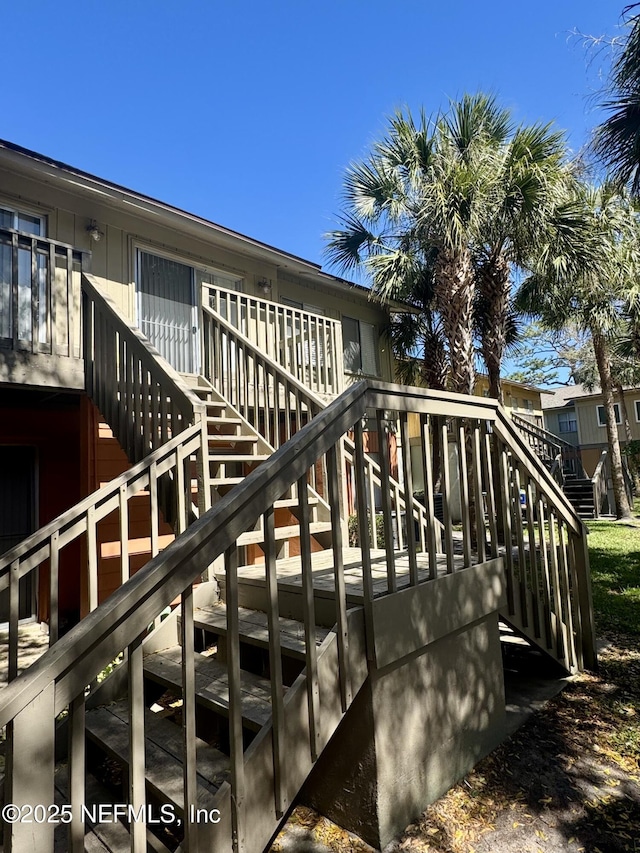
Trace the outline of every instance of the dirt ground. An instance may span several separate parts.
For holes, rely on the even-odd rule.
[[[624,853],[640,853],[640,643],[636,637],[606,636],[598,674],[585,673],[572,680],[563,692],[538,712],[448,793],[422,813],[399,838],[387,847],[384,853]],[[364,853],[373,849],[310,810],[299,806],[272,848],[275,853],[326,853]]]

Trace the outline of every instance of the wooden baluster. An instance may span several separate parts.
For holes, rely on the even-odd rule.
[[[179,445],[176,449],[175,457],[176,461],[176,508],[178,527],[178,533],[183,533],[186,529],[188,525],[187,509],[189,504],[186,492],[185,463],[185,454],[183,445]]]
[[[530,623],[528,608],[528,593],[526,563],[526,553],[524,539],[524,528],[522,514],[522,505],[520,501],[521,482],[519,466],[514,462],[513,477],[513,508],[518,556],[519,594],[520,616],[524,627],[528,627]]]
[[[419,581],[416,547],[416,542],[412,503],[413,495],[413,484],[411,464],[410,444],[407,413],[402,411],[400,418],[404,483],[406,532],[409,567],[409,578],[411,586],[416,586]]]
[[[129,801],[136,815],[146,806],[145,778],[146,763],[145,759],[144,688],[143,653],[142,642],[145,634],[142,634],[127,647],[128,668],[129,736]],[[146,822],[133,819],[129,824],[132,853],[146,853]]]
[[[159,516],[158,493],[157,462],[153,461],[150,466],[149,474],[150,510],[150,522],[151,556],[154,557],[159,553]]]
[[[372,573],[369,530],[374,528],[376,521],[373,506],[370,516],[367,510],[367,483],[366,466],[364,454],[364,432],[360,418],[354,425],[354,436],[355,454],[354,463],[356,499],[356,508],[358,520],[358,535],[361,554],[365,623],[366,627],[367,653],[369,660],[375,660],[375,651],[373,641],[373,627],[372,604],[374,595]]]
[[[11,234],[12,248],[12,292],[11,299],[12,307],[11,311],[12,323],[13,351],[18,350],[19,332],[19,290],[18,286],[19,270],[19,247],[17,233]]]
[[[126,434],[126,429],[128,414],[128,402],[126,398],[126,345],[122,336],[118,334],[118,355],[117,376],[118,410],[119,435],[121,442]]]
[[[192,821],[190,816],[191,806],[197,807],[198,787],[197,783],[196,732],[196,701],[193,590],[190,584],[181,594],[181,667],[183,704],[182,708],[183,760],[184,825],[185,831],[184,839],[186,850],[195,853],[198,849],[198,821]]]
[[[494,478],[495,474],[493,470],[491,437],[488,431],[487,421],[482,424],[483,437],[484,439],[483,470],[486,484],[487,506],[489,525],[491,552],[493,558],[497,557],[499,552],[499,547],[497,521],[497,515],[494,485]]]
[[[555,649],[559,658],[566,658],[567,667],[570,668],[568,646],[566,634],[566,626],[563,619],[562,606],[562,591],[560,585],[558,557],[558,542],[555,513],[550,507],[548,516],[549,536],[549,544],[551,575],[553,610],[555,616],[556,642]]]
[[[577,664],[576,656],[573,613],[571,598],[571,591],[569,579],[569,575],[567,551],[567,540],[565,537],[565,523],[558,519],[558,539],[560,580],[561,584],[564,615],[564,619],[566,626],[565,638],[567,642],[566,647],[566,661],[568,668],[573,669]]]
[[[95,514],[95,508],[92,504],[87,510],[87,551],[88,573],[88,595],[89,613],[97,608],[98,604],[98,567],[97,544],[97,536]]]
[[[339,676],[342,704],[342,710],[346,712],[352,700],[352,695],[349,669],[348,650],[349,645],[347,615],[347,599],[344,573],[343,550],[343,529],[340,497],[341,465],[341,454],[338,447],[334,446],[327,451],[328,496],[331,511],[333,563],[334,569],[334,583],[337,625]]]
[[[381,495],[384,524],[384,532],[387,572],[387,593],[397,592],[397,582],[395,562],[391,501],[390,496],[390,480],[388,450],[386,439],[386,433],[384,429],[384,410],[377,410],[376,416],[378,433],[381,474]]]
[[[283,684],[276,557],[274,510],[271,506],[263,516],[265,564],[268,606],[267,614],[269,642],[269,666],[271,690],[274,779],[274,800],[277,817],[282,816],[288,807],[287,789],[285,775],[285,738]]]
[[[125,451],[131,456],[135,453],[136,443],[136,423],[135,408],[136,402],[133,395],[133,389],[134,379],[133,375],[135,358],[130,347],[127,345],[125,370],[126,382],[127,414],[126,434],[127,440]]]
[[[303,618],[305,635],[305,655],[307,679],[307,700],[309,720],[310,750],[312,762],[316,760],[319,754],[321,738],[319,689],[317,655],[315,632],[315,605],[313,583],[313,571],[310,540],[310,513],[308,501],[308,488],[307,479],[304,475],[298,481],[298,512],[300,531],[300,545],[301,557]]]
[[[371,530],[373,548],[378,549],[380,546],[378,532],[377,516],[376,511],[375,488],[375,478],[372,465],[368,461],[367,465],[369,494],[368,505],[370,509],[371,517]]]
[[[482,483],[482,466],[480,432],[480,426],[478,421],[474,419],[472,429],[472,443],[473,477],[475,508],[476,532],[478,555],[478,559],[480,563],[485,562],[486,558],[486,534],[484,505]]]
[[[463,420],[459,418],[457,421],[457,441],[458,461],[460,492],[461,515],[463,539],[463,550],[464,568],[471,566],[471,530],[470,507],[469,505],[470,497],[466,442],[466,430]]]
[[[501,502],[505,543],[505,561],[508,609],[510,614],[515,614],[514,577],[514,563],[513,558],[511,500],[512,491],[509,473],[509,460],[506,446],[501,446],[499,450],[499,457],[501,492],[503,498]]]
[[[59,609],[58,605],[59,585],[59,531],[55,530],[51,535],[49,542],[50,564],[49,617],[49,646],[53,645],[58,640],[59,632]]]
[[[274,389],[273,398],[274,440],[273,444],[276,449],[281,446],[280,433],[280,413],[281,409],[280,404],[280,381],[275,370],[273,373],[273,383]]]
[[[73,252],[69,247],[66,251],[67,308],[67,324],[70,356],[79,355],[76,351],[75,343],[76,337],[76,326],[80,319],[78,307],[76,303],[73,284]]]
[[[437,526],[435,514],[433,486],[432,453],[432,448],[430,432],[430,421],[428,415],[422,414],[421,419],[421,428],[420,432],[425,501],[427,518],[427,548],[429,563],[429,578],[434,580],[437,576],[437,562],[438,544],[440,540],[440,534]]]
[[[243,743],[243,732],[241,698],[240,647],[239,639],[238,557],[235,544],[225,551],[227,638],[227,668],[229,684],[229,731],[231,775],[231,800],[233,848],[238,853],[244,850],[243,810],[245,794],[245,781]]]
[[[550,649],[554,647],[553,627],[551,620],[551,600],[549,576],[549,560],[546,542],[545,527],[545,506],[543,496],[539,492],[537,504],[538,512],[538,531],[540,546],[540,566],[542,574],[543,611],[544,615],[546,643],[546,647]]]
[[[440,427],[441,431],[441,473],[444,528],[445,551],[446,561],[446,571],[448,575],[455,571],[454,555],[452,511],[451,502],[451,477],[449,463],[448,430],[446,418],[442,418]]]
[[[401,502],[399,484],[396,482],[393,487],[393,504],[395,512],[395,516],[397,539],[397,547],[399,551],[403,551],[405,548],[405,542],[402,521]]]
[[[8,650],[8,683],[16,678],[18,674],[19,627],[20,567],[20,563],[18,559],[11,563],[9,573],[9,627]]]
[[[529,564],[532,593],[531,599],[532,603],[532,616],[534,635],[537,639],[542,636],[541,617],[542,606],[541,599],[541,574],[538,569],[537,551],[535,531],[534,510],[535,491],[531,479],[527,477],[526,492],[527,536],[528,540]]]
[[[50,346],[49,353],[54,354],[58,353],[57,340],[57,307],[55,273],[56,267],[55,260],[56,256],[54,243],[49,244],[49,252],[47,270],[47,282],[49,306],[49,324]],[[88,321],[86,310],[86,303],[82,299],[83,305],[82,306],[85,328]],[[63,354],[70,356],[72,353],[72,343],[69,339],[66,350]],[[84,345],[85,335],[85,329],[83,329],[83,343],[81,355],[85,358],[87,351]]]
[[[141,376],[140,374],[142,367],[141,363],[136,356],[133,363],[133,411],[134,415],[135,447],[138,459],[144,458],[143,428],[141,406],[142,401],[141,382]]]
[[[575,636],[575,647],[576,663],[577,667],[581,670],[584,665],[584,651],[583,634],[579,601],[579,579],[577,574],[576,555],[576,544],[578,540],[578,536],[572,531],[568,533],[568,567],[570,582],[572,593],[570,602],[571,606]]]
[[[32,238],[30,242],[31,276],[31,349],[32,353],[38,352],[39,324],[38,322],[39,308],[38,267],[37,262],[37,243],[36,238]]]
[[[83,816],[83,808],[85,801],[86,753],[85,718],[85,698],[83,690],[71,703],[69,707],[69,800],[72,807],[72,818],[69,828],[69,850],[73,853],[84,853],[85,822]]]
[[[142,438],[143,448],[142,457],[145,457],[153,448],[152,440],[153,434],[151,427],[150,392],[149,373],[148,369],[143,366],[141,391],[142,395]]]
[[[124,584],[129,578],[130,567],[129,556],[129,524],[127,490],[127,484],[122,484],[119,490],[119,529],[120,541],[121,563],[121,583]]]

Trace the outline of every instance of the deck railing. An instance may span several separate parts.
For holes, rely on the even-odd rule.
[[[202,305],[222,316],[272,360],[279,364],[307,388],[317,394],[333,397],[339,394],[344,388],[342,329],[340,321],[322,315],[204,283],[202,294]]]
[[[195,724],[196,714],[192,583],[220,556],[225,565],[230,784],[223,783],[218,795],[231,811],[230,827],[235,851],[263,849],[277,823],[354,696],[348,610],[358,589],[366,621],[372,619],[374,599],[406,588],[439,583],[440,579],[482,563],[499,587],[503,563],[510,619],[551,648],[568,669],[596,662],[584,527],[542,464],[518,434],[509,417],[493,401],[364,382],[352,388],[318,414],[267,460],[68,634],[26,672],[7,686],[0,699],[0,726],[8,725],[5,802],[53,804],[56,754],[56,718],[67,712],[71,812],[69,850],[83,850],[86,687],[123,651],[127,659],[130,779],[129,800],[136,812],[145,805],[145,724],[143,678],[143,645],[149,626],[178,595],[181,599],[184,766],[184,803],[195,804],[196,776]],[[242,726],[237,539],[262,519],[266,535],[264,575],[268,590],[269,660],[280,660],[278,573],[274,527],[274,503],[297,484],[297,517],[300,522],[300,581],[305,602],[304,629],[306,669],[284,697],[281,668],[272,669],[271,722],[245,753]],[[412,524],[407,526],[407,547],[401,551],[388,525],[393,492],[386,464],[381,465],[381,487],[385,518],[384,550],[373,550],[367,520],[371,470],[364,460],[362,420],[369,410],[383,426],[389,411],[399,412],[405,435],[408,413],[419,414],[421,455],[425,485],[430,481],[434,429],[447,439],[447,420],[452,421],[460,450],[459,469],[463,499],[462,530],[458,533],[445,513],[445,555],[438,556],[431,541],[424,553],[417,548]],[[330,726],[317,672],[323,652],[316,649],[312,554],[310,545],[309,472],[320,464],[327,472],[327,496],[333,522],[331,531],[336,663],[333,685],[339,685],[339,714],[332,705]],[[359,559],[344,566],[342,459],[344,437],[353,431]],[[46,852],[54,849],[54,829],[49,823],[5,825],[5,840],[13,850]],[[272,786],[274,824],[251,821],[247,806],[266,783]],[[308,744],[288,759],[284,745],[288,730],[308,732]],[[441,460],[445,508],[451,501],[450,454],[443,439]],[[182,830],[189,850],[198,851],[198,826],[185,808]],[[146,851],[145,826],[132,823],[132,853]],[[495,489],[509,499],[500,501],[502,534],[497,526]],[[251,776],[253,758],[260,771],[260,785]],[[488,513],[477,511],[486,495]],[[527,499],[524,510],[519,499],[523,489]],[[421,614],[410,614],[419,626]],[[496,455],[499,470],[491,468]]]
[[[327,406],[326,402],[275,361],[216,311],[205,307],[203,311],[203,372],[205,377],[222,396],[231,403],[275,450]],[[391,510],[393,514],[393,533],[402,548],[405,540],[402,518],[407,519],[407,497],[412,508],[411,514],[418,527],[418,536],[423,547],[431,535],[433,524],[441,532],[441,526],[426,506],[414,498],[411,487],[405,489],[388,474],[392,487]],[[373,518],[376,507],[375,493],[380,487],[382,475],[381,465],[365,454],[365,460],[370,472],[369,512]],[[353,439],[345,435],[344,444],[344,457],[347,479],[352,482],[355,456]],[[324,476],[320,470],[311,472],[311,484],[322,495]],[[376,545],[381,536],[377,524],[371,524]],[[433,532],[439,553],[441,549],[441,536]],[[349,511],[355,507],[353,500],[349,500]],[[404,481],[410,483],[405,474]]]
[[[23,352],[47,354],[79,359],[81,354],[80,303],[80,278],[82,267],[86,265],[85,254],[71,246],[61,242],[5,228],[0,228],[0,348]]]
[[[130,461],[136,463],[196,422],[204,428],[205,405],[188,387],[181,376],[165,361],[142,333],[122,315],[111,298],[100,287],[94,276],[84,273],[82,280],[84,346],[85,354],[85,389],[109,424]]]
[[[18,673],[18,659],[20,596],[20,581],[30,575],[38,580],[41,569],[47,574],[49,593],[49,646],[55,645],[59,637],[59,570],[67,549],[77,548],[71,560],[80,559],[80,554],[84,555],[85,575],[82,580],[86,586],[88,612],[95,610],[99,603],[99,560],[100,524],[106,520],[117,521],[118,536],[109,543],[117,558],[118,584],[129,580],[131,551],[148,553],[149,558],[155,557],[164,545],[159,531],[164,520],[161,509],[168,499],[175,500],[174,513],[177,532],[186,530],[192,499],[189,458],[203,453],[201,425],[195,424],[125,472],[37,531],[0,557],[0,591],[9,589],[9,618],[6,644],[0,655],[6,662],[3,673],[10,683]],[[138,522],[137,540],[130,539],[130,510],[133,499],[143,499],[145,506],[146,529],[141,530]],[[171,489],[167,488],[169,477],[173,483]],[[205,504],[203,495],[198,503]]]

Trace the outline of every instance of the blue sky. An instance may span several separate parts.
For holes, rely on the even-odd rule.
[[[568,131],[572,149],[579,150],[598,118],[593,99],[607,62],[607,52],[587,52],[572,30],[597,36],[618,33],[622,3],[609,0],[504,0],[437,2],[429,0],[297,0],[171,0],[34,0],[21,4],[5,0],[0,11],[0,33],[5,81],[0,136],[4,138],[175,205],[316,262],[322,262],[323,235],[338,210],[342,177],[349,161],[363,156],[372,140],[384,133],[385,118],[402,106],[431,113],[462,93],[490,89],[523,121],[552,120]]]

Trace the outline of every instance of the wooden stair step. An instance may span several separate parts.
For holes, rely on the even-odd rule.
[[[242,607],[238,608],[240,641],[263,648],[269,647],[269,638],[267,614],[262,612]],[[283,653],[295,658],[305,660],[304,623],[295,620],[279,617],[280,642]],[[222,636],[226,635],[227,626],[226,617],[227,610],[224,601],[194,610],[194,624],[196,628],[203,629]],[[316,645],[320,645],[329,633],[329,629],[316,626],[315,633]]]
[[[299,525],[289,525],[275,528],[275,541],[281,541],[286,540],[300,536],[300,529]],[[237,545],[259,544],[264,542],[264,534],[263,530],[259,529],[254,531],[248,531],[238,536]],[[333,528],[331,522],[313,522],[309,524],[309,531],[311,536],[321,533],[330,531]]]
[[[256,445],[258,442],[258,436],[238,434],[217,434],[208,436],[208,444],[210,448],[215,448],[221,445],[224,446],[228,445],[247,444]]]
[[[245,478],[241,476],[233,477],[212,478],[210,481],[210,485],[215,488],[218,488],[224,486],[231,486],[236,485],[242,482]]]
[[[224,416],[206,416],[206,424],[213,426],[231,426],[238,427],[242,426],[243,421],[239,418],[228,417]]]
[[[128,829],[120,820],[106,820],[102,822],[88,822],[85,828],[84,846],[86,853],[130,853],[131,839]],[[85,775],[85,806],[89,809],[103,807],[113,801],[113,793],[88,771]],[[69,802],[68,765],[57,766],[55,774],[55,803],[59,805]],[[61,824],[56,827],[54,851],[68,851],[68,825]],[[169,848],[149,830],[147,830],[147,853],[169,853]]]
[[[228,717],[229,697],[228,676],[226,666],[210,657],[195,653],[195,664],[196,700],[215,712]],[[242,670],[241,685],[241,705],[243,720],[246,727],[258,732],[271,717],[271,690],[269,680]],[[181,695],[182,673],[181,664],[182,650],[179,645],[145,657],[144,668],[146,676],[176,693]]]
[[[234,462],[239,463],[255,463],[264,461],[270,458],[269,454],[239,454],[233,453],[225,454],[218,452],[209,454],[209,462],[213,464]]]
[[[146,761],[145,778],[150,789],[161,801],[172,804],[179,813],[183,812],[182,730],[146,708],[145,713],[145,749]],[[119,763],[127,765],[129,761],[129,735],[128,710],[124,702],[116,705],[93,709],[86,714],[86,730],[89,737]],[[197,759],[198,805],[208,808],[213,808],[215,794],[225,777],[229,759],[198,738],[196,744]]]

